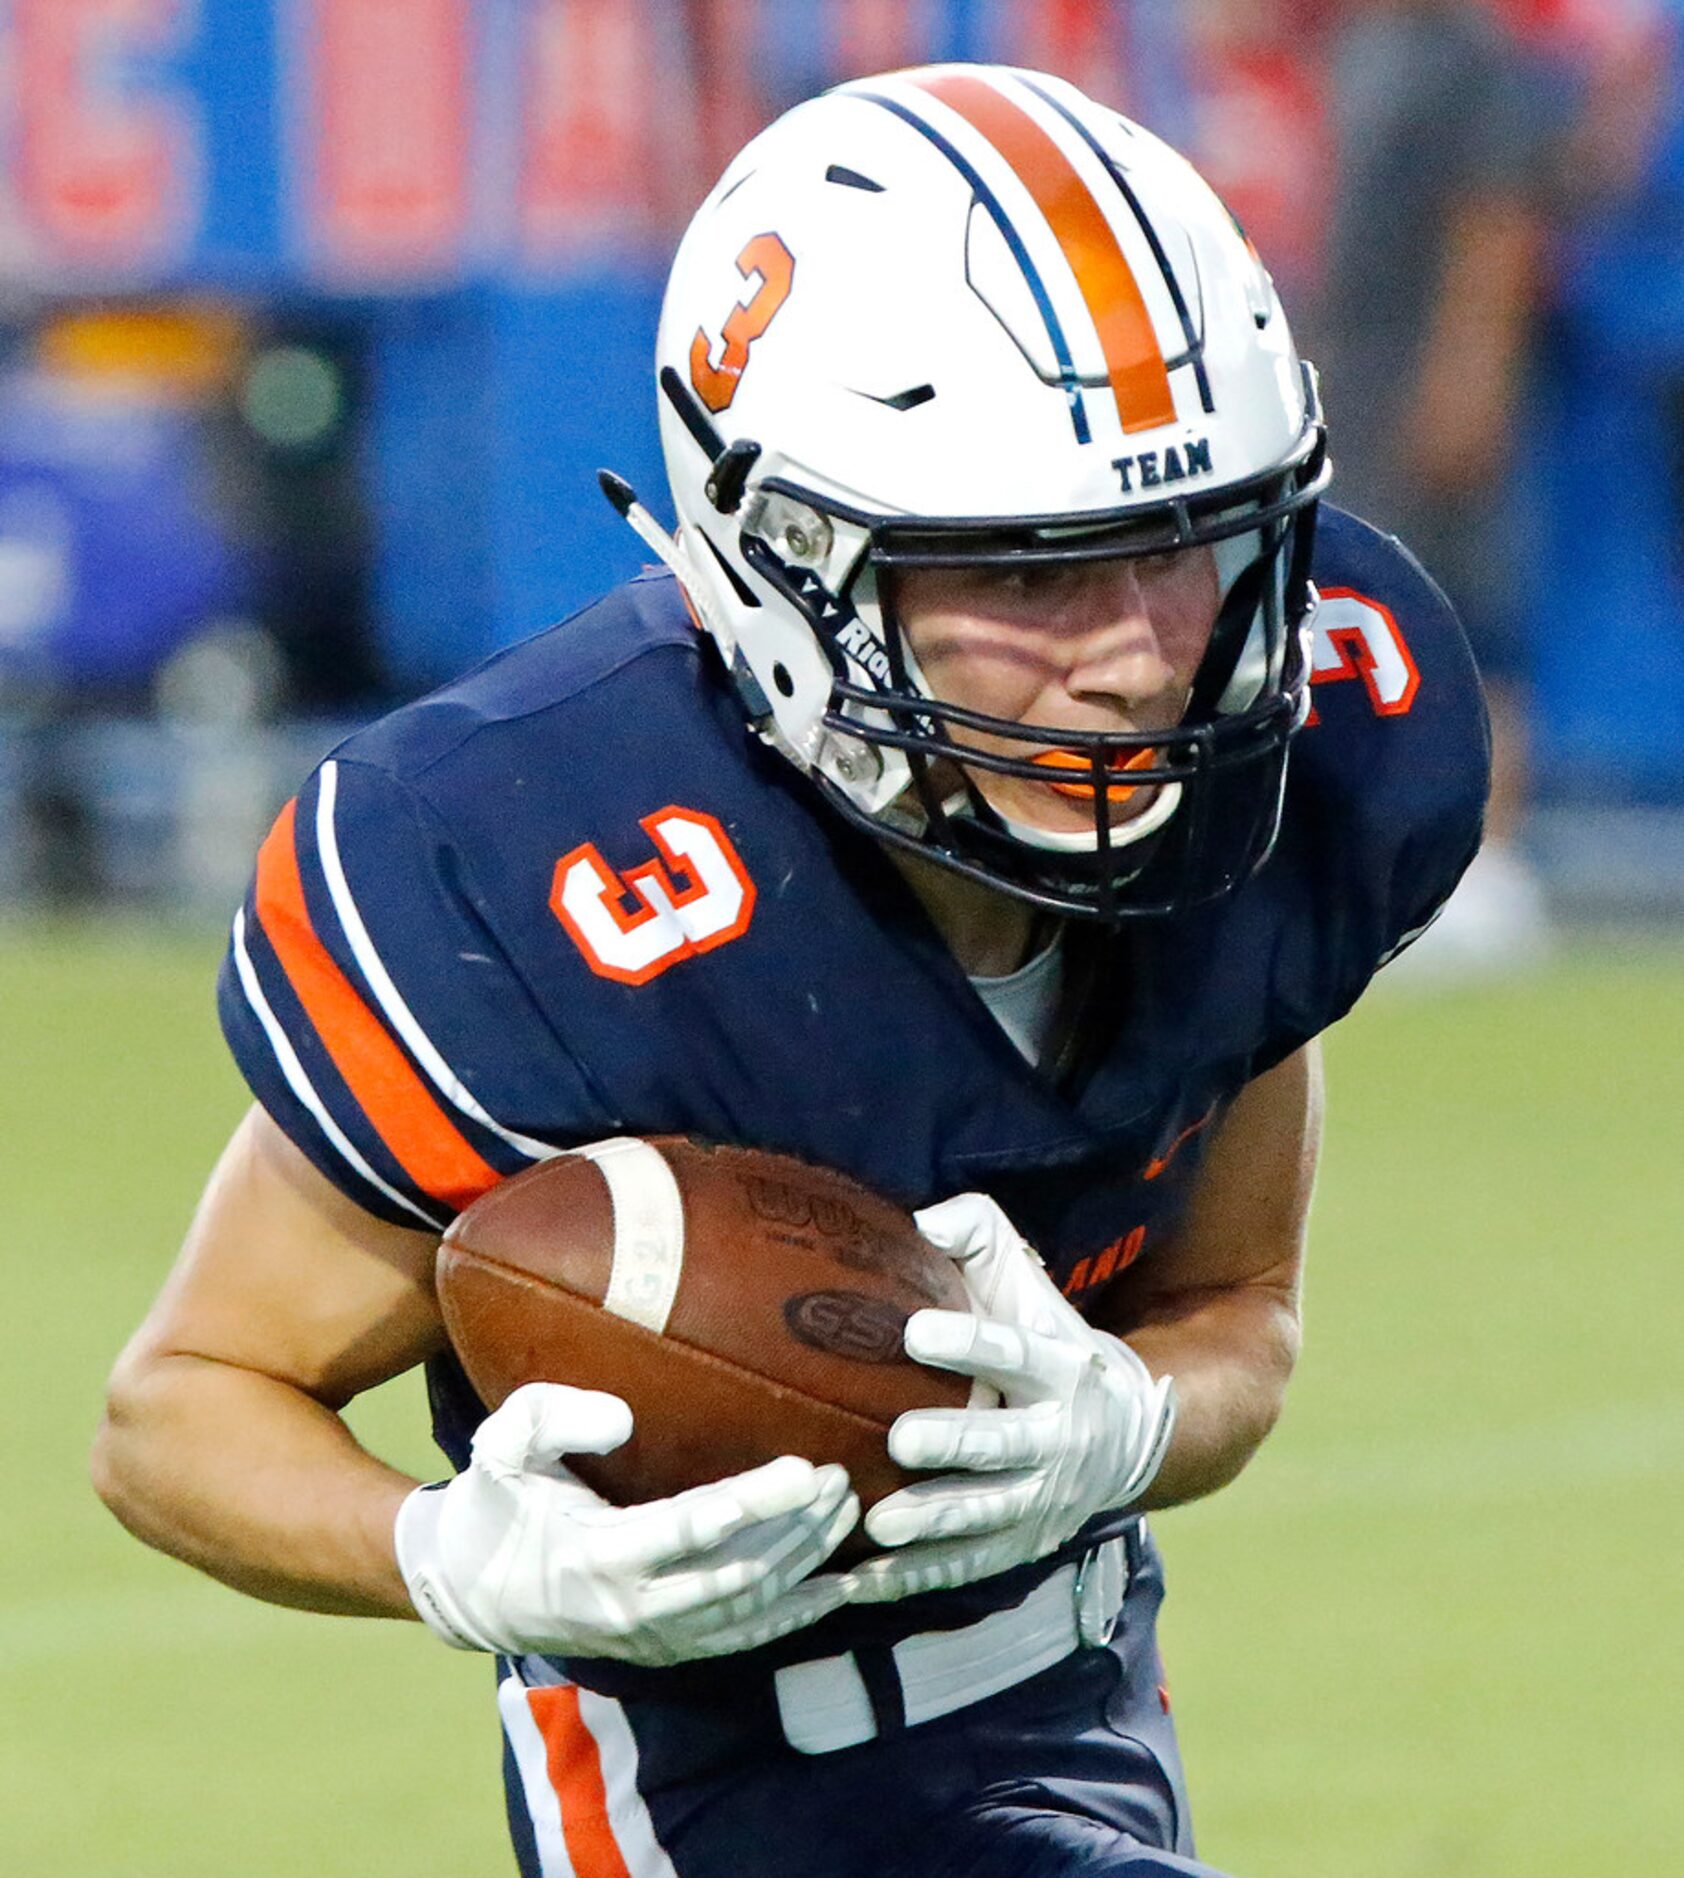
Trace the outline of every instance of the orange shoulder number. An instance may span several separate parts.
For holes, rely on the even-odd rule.
[[[1349,587],[1324,587],[1313,618],[1312,686],[1360,678],[1372,709],[1380,717],[1395,717],[1409,714],[1421,682],[1413,655],[1390,607]],[[1309,722],[1317,722],[1317,714],[1312,710]]]
[[[640,821],[658,856],[622,872],[611,867],[593,843],[582,844],[556,862],[549,906],[595,974],[633,986],[645,983],[680,962],[735,940],[750,928],[757,890],[729,836],[715,816],[673,804]]]

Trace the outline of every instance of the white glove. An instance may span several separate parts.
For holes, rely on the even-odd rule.
[[[453,1481],[415,1489],[400,1506],[394,1533],[397,1561],[418,1613],[440,1637],[460,1649],[615,1658],[651,1666],[748,1650],[815,1621],[845,1601],[845,1583],[837,1576],[802,1584],[858,1520],[859,1507],[843,1468],[786,1456],[751,1471],[659,1501],[619,1509],[601,1498],[559,1465],[563,1455],[611,1453],[631,1436],[631,1411],[618,1396],[535,1382],[516,1390],[475,1432],[470,1466]]]
[[[865,1517],[866,1532],[875,1543],[898,1550],[848,1573],[849,1598],[856,1602],[879,1602],[973,1582],[1045,1556],[1067,1541],[1096,1513],[1125,1507],[1140,1497],[1157,1474],[1174,1428],[1175,1400],[1171,1378],[1155,1379],[1126,1343],[1089,1325],[1053,1285],[1043,1266],[997,1205],[982,1194],[966,1194],[915,1215],[922,1234],[957,1259],[976,1315],[924,1309],[908,1319],[904,1346],[914,1359],[976,1378],[997,1390],[1002,1407],[913,1410],[897,1418],[887,1437],[891,1456],[905,1468],[969,1470],[913,1484],[881,1501]]]

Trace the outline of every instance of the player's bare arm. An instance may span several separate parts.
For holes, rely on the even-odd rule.
[[[175,1269],[114,1370],[92,1464],[97,1490],[119,1519],[143,1540],[248,1593],[274,1602],[326,1612],[409,1617],[416,1615],[393,1555],[392,1530],[398,1507],[417,1483],[363,1450],[337,1411],[358,1394],[424,1360],[444,1343],[432,1288],[433,1236],[380,1222],[340,1194],[258,1109],[236,1131],[209,1182]]]
[[[1301,1278],[1310,1203],[1321,1135],[1323,1086],[1320,1046],[1313,1042],[1244,1088],[1223,1118],[1193,1190],[1187,1213],[1173,1240],[1122,1274],[1090,1315],[1094,1323],[1123,1335],[1156,1375],[1174,1375],[1179,1407],[1175,1434],[1156,1479],[1139,1503],[1146,1508],[1168,1506],[1210,1493],[1238,1475],[1276,1422],[1299,1348]]]
[[[446,1341],[433,1290],[434,1237],[375,1221],[336,1191],[260,1110],[251,1112],[215,1170],[175,1271],[115,1370],[93,1461],[97,1490],[137,1536],[254,1596],[325,1613],[417,1617],[456,1647],[511,1652],[544,1646],[660,1663],[748,1648],[819,1618],[842,1600],[840,1584],[802,1585],[859,1517],[844,1471],[791,1457],[639,1509],[613,1510],[566,1472],[568,1454],[609,1451],[629,1439],[632,1418],[616,1398],[555,1383],[521,1389],[479,1428],[472,1464],[450,1484],[431,1490],[366,1453],[337,1412],[355,1395],[434,1356]]]

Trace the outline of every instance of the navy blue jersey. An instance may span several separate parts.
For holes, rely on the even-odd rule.
[[[1472,662],[1448,604],[1398,544],[1325,508],[1316,553],[1315,713],[1293,745],[1280,840],[1268,864],[1228,900],[1173,920],[1071,934],[1072,973],[1087,990],[1070,1046],[1042,1068],[1028,1064],[991,1017],[884,851],[833,813],[791,764],[755,741],[670,577],[654,573],[348,740],[302,790],[266,841],[221,981],[223,1026],[257,1098],[325,1175],[375,1216],[436,1229],[485,1189],[548,1151],[616,1134],[678,1133],[790,1153],[837,1168],[911,1208],[975,1188],[991,1193],[1038,1247],[1066,1293],[1087,1306],[1123,1268],[1167,1244],[1224,1103],[1343,1014],[1385,959],[1431,918],[1477,846],[1486,781],[1486,729]],[[437,1435],[458,1466],[482,1409],[448,1360],[432,1376]],[[1023,1595],[1019,1573],[947,1598],[963,1615]],[[823,1627],[886,1621],[892,1612],[840,1612]]]

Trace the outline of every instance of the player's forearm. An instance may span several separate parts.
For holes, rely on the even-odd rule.
[[[414,1617],[393,1553],[392,1528],[398,1506],[415,1482],[362,1450],[338,1415],[295,1388],[259,1372],[176,1353],[119,1366],[91,1462],[95,1488],[112,1512],[138,1538],[251,1595],[282,1605],[338,1614]]]
[[[1207,1495],[1237,1477],[1277,1421],[1300,1344],[1300,1317],[1294,1292],[1260,1285],[1179,1296],[1129,1328],[1127,1340],[1155,1374],[1175,1377],[1178,1410],[1175,1434],[1161,1470],[1140,1504],[1147,1509],[1171,1506]]]

